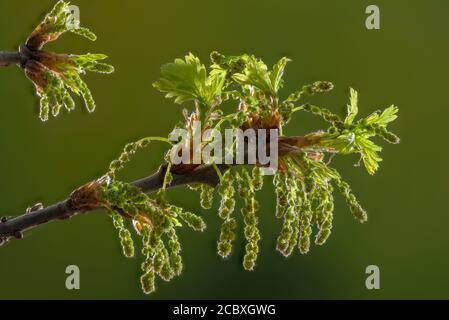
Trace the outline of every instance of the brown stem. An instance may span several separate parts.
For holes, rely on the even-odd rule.
[[[26,213],[9,220],[3,219],[0,223],[0,244],[5,242],[11,238],[21,239],[24,231],[32,229],[40,225],[54,221],[68,219],[80,213],[91,212],[91,210],[80,210],[73,202],[71,197],[58,203],[42,209]],[[219,183],[219,179],[215,170],[212,166],[203,166],[191,172],[180,175],[174,173],[172,182],[168,187],[174,187],[189,184],[200,183],[215,186]],[[166,166],[162,165],[157,172],[152,175],[133,182],[132,184],[140,189],[144,192],[149,193],[157,190],[162,187]],[[228,170],[228,166],[219,166],[222,171]]]
[[[35,211],[27,212],[21,215],[8,220],[4,217],[0,222],[0,245],[6,242],[11,238],[21,239],[24,231],[32,229],[40,225],[54,221],[67,219],[81,213],[91,212],[100,207],[88,201],[84,202],[78,199],[80,195],[90,197],[89,193],[83,193],[83,186],[81,188],[72,193],[71,197],[51,206],[44,208],[37,207]],[[173,178],[169,188],[190,184],[207,184],[215,187],[219,182],[219,178],[217,172],[213,166],[200,166],[190,171],[179,173],[175,170],[171,170]],[[304,147],[318,144],[319,138],[313,135],[304,137],[279,137],[278,146],[278,150],[279,156],[297,152]],[[146,193],[154,192],[162,187],[166,169],[166,165],[162,165],[157,172],[152,175],[133,182],[131,183]],[[231,167],[228,165],[218,165],[220,171],[224,172]]]
[[[8,52],[0,51],[0,67],[6,67],[14,64],[24,68],[28,60],[39,60],[41,55],[46,53],[42,51],[33,51],[29,49],[26,45],[20,45],[18,52]]]
[[[18,52],[8,52],[0,51],[0,67],[4,67],[15,64],[20,64],[22,61],[21,54]]]

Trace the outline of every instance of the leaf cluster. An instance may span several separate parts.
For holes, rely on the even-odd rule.
[[[79,22],[70,10],[69,3],[61,0],[54,7],[45,17],[43,21],[38,25],[27,40],[23,50],[29,58],[23,65],[26,75],[35,85],[37,94],[40,98],[40,119],[44,121],[48,120],[50,113],[55,117],[59,114],[62,107],[71,112],[75,107],[75,103],[71,97],[70,92],[81,97],[84,101],[87,110],[92,113],[95,109],[95,102],[87,85],[80,76],[88,71],[107,74],[114,72],[114,67],[101,61],[108,57],[103,54],[86,54],[82,55],[66,54],[59,54],[41,50],[46,43],[57,40],[64,32],[70,32],[84,37],[95,42],[96,36],[90,30],[79,26]]]
[[[288,257],[296,247],[303,254],[309,252],[315,231],[314,243],[321,246],[327,241],[332,231],[334,208],[334,190],[339,190],[354,217],[361,222],[367,221],[367,214],[360,204],[350,186],[330,164],[326,155],[359,153],[369,173],[374,173],[378,166],[380,147],[370,140],[373,136],[379,136],[391,143],[396,143],[400,140],[386,128],[396,118],[397,108],[393,106],[357,121],[358,108],[358,94],[352,88],[346,114],[343,118],[327,108],[314,105],[308,102],[296,106],[302,99],[333,90],[333,84],[326,81],[317,81],[282,97],[283,77],[289,58],[281,58],[271,69],[261,60],[252,55],[228,56],[213,51],[209,70],[192,54],[161,67],[161,78],[153,85],[177,104],[191,104],[194,108],[182,110],[185,123],[178,126],[188,128],[190,143],[194,133],[193,122],[199,120],[206,124],[203,129],[214,128],[221,131],[227,128],[277,129],[281,132],[295,113],[300,111],[309,112],[320,117],[330,125],[327,130],[308,133],[301,138],[280,136],[279,167],[273,179],[277,202],[275,216],[283,221],[277,241],[277,250]],[[237,194],[243,201],[241,209],[245,244],[242,267],[247,270],[254,270],[259,254],[260,231],[258,227],[258,213],[259,205],[255,193],[263,187],[264,179],[260,165],[253,166],[250,173],[247,166],[236,166],[222,173],[215,163],[205,163],[198,165],[171,165],[171,156],[179,151],[180,144],[171,145],[165,159],[168,165],[163,185],[154,199],[140,193],[137,201],[124,190],[129,187],[116,180],[116,173],[126,165],[133,154],[152,140],[169,141],[165,138],[150,137],[127,145],[120,158],[112,162],[108,174],[113,180],[112,186],[120,185],[122,202],[115,201],[114,192],[107,192],[107,203],[124,218],[130,213],[133,220],[138,222],[139,231],[142,236],[145,261],[143,269],[142,285],[146,293],[154,290],[154,281],[156,274],[166,280],[179,273],[180,248],[175,229],[180,226],[181,221],[196,230],[204,230],[205,224],[201,218],[169,203],[166,196],[165,187],[170,183],[172,170],[194,171],[200,166],[213,165],[221,182],[214,188],[206,184],[189,186],[200,192],[200,205],[206,209],[212,208],[215,192],[221,197],[218,213],[222,223],[217,243],[218,254],[225,259],[231,255],[237,234],[238,217],[234,214]],[[130,245],[129,235],[123,228],[123,224],[116,223],[123,245]],[[229,110],[226,102],[234,103],[237,108]],[[203,141],[200,149],[205,147],[211,141]],[[163,236],[168,239],[169,246],[164,245]],[[123,247],[125,252],[131,253],[132,249]]]

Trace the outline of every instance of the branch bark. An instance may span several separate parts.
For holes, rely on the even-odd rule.
[[[0,51],[0,67],[4,67],[15,64],[19,66],[22,62],[23,61],[21,53],[17,52],[8,52]]]
[[[25,231],[32,229],[40,225],[55,221],[68,219],[81,213],[86,213],[94,211],[97,207],[93,207],[80,210],[72,196],[60,202],[44,208],[38,207],[19,216],[13,218],[9,220],[3,217],[0,221],[0,246],[12,238],[21,239]],[[210,165],[202,165],[190,171],[182,172],[172,171],[173,180],[169,186],[171,188],[188,184],[207,184],[214,187],[219,183],[220,179],[215,168]],[[319,139],[312,134],[308,136],[278,137],[278,155],[281,156],[292,153],[297,152],[305,147],[314,145],[318,143]],[[156,191],[162,187],[167,166],[165,164],[160,166],[159,170],[152,175],[132,182],[132,184],[146,193],[150,193]],[[222,165],[217,166],[222,173],[229,169],[231,165]]]
[[[67,219],[79,214],[80,212],[73,208],[70,197],[63,201],[35,211],[25,213],[10,220],[3,218],[0,224],[0,245],[6,242],[11,238],[21,239],[25,231],[32,229],[40,225],[55,221]],[[184,174],[172,174],[173,178],[172,183],[167,187],[174,187],[189,184],[199,183],[215,186],[219,183],[219,178],[215,169],[211,166],[205,166]],[[162,187],[166,166],[162,165],[157,172],[150,176],[138,180],[131,183],[136,187],[140,188],[143,192],[150,193],[157,190]],[[225,171],[230,167],[225,165],[219,165],[220,171]]]
[[[39,61],[39,54],[43,51],[35,51],[31,50],[25,45],[20,45],[18,52],[10,52],[0,51],[0,67],[6,67],[14,64],[25,69],[27,61],[32,60]]]

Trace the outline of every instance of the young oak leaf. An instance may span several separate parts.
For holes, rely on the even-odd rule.
[[[275,92],[278,92],[281,87],[282,89],[283,83],[283,77],[285,68],[288,62],[292,61],[291,60],[285,57],[283,57],[274,65],[272,70],[270,74],[270,80],[273,88]]]
[[[225,78],[225,74],[216,74],[213,76],[209,76],[205,66],[201,64],[200,60],[190,52],[184,59],[177,59],[172,63],[165,64],[161,68],[161,78],[152,85],[160,91],[166,94],[166,98],[175,98],[175,103],[181,104],[187,101],[195,100],[204,105],[211,105],[216,98],[221,95],[222,90]]]
[[[241,73],[237,73],[233,75],[233,79],[238,83],[245,85],[253,86],[264,92],[268,94],[274,95],[276,93],[274,89],[270,78],[270,74],[266,65],[264,62],[258,59],[253,56],[249,56],[246,62],[246,66],[245,70]]]
[[[27,77],[35,84],[37,95],[41,98],[40,105],[40,119],[44,121],[48,120],[50,111],[52,115],[57,117],[63,105],[69,111],[74,110],[75,104],[69,93],[69,90],[82,97],[89,112],[93,112],[95,108],[95,102],[89,89],[85,82],[79,76],[87,71],[108,74],[114,72],[114,67],[98,61],[108,58],[102,54],[88,54],[82,55],[60,54],[41,50],[46,43],[58,39],[60,35],[68,31],[82,36],[93,41],[96,40],[96,36],[88,29],[79,26],[79,22],[72,12],[68,2],[59,1],[45,18],[35,29],[27,40],[25,45],[20,48],[21,52],[29,58],[23,65]]]
[[[354,123],[354,119],[358,113],[358,92],[351,88],[350,91],[350,102],[347,107],[347,116],[344,122],[343,128],[332,133],[323,135],[322,145],[333,148],[342,154],[359,153],[365,167],[369,174],[373,175],[379,169],[379,163],[383,159],[378,155],[382,148],[373,142],[370,138],[375,136],[379,136],[388,142],[395,144],[399,143],[400,139],[393,133],[387,130],[387,126],[390,122],[394,121],[397,117],[398,108],[394,106],[387,108],[381,113],[377,111],[365,118],[361,119]]]
[[[351,124],[358,113],[358,93],[352,88],[350,88],[350,102],[347,106],[347,116],[344,122],[349,125]]]
[[[262,61],[253,56],[248,56],[243,56],[246,60],[246,66],[243,72],[234,74],[232,79],[241,84],[253,86],[264,92],[266,95],[276,96],[283,83],[282,79],[286,65],[291,60],[285,57],[281,58],[273,67],[273,69],[269,72],[267,65]]]
[[[57,2],[51,11],[46,15],[44,19],[34,30],[27,40],[26,45],[31,51],[40,50],[46,43],[57,40],[64,32],[72,32],[93,41],[97,38],[95,34],[88,29],[79,26],[79,21],[71,10],[69,3],[61,0]]]

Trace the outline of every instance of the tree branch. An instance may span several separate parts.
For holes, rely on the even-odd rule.
[[[26,45],[20,45],[18,52],[10,52],[0,51],[0,67],[6,67],[14,64],[20,67],[25,68],[28,60],[39,60],[39,51],[33,51],[29,49]]]
[[[22,63],[23,59],[21,53],[17,52],[8,52],[0,51],[0,67],[4,67],[15,64],[18,65]]]
[[[34,228],[40,225],[54,221],[67,219],[84,212],[80,212],[75,208],[70,197],[58,203],[35,211],[27,212],[10,220],[3,218],[0,224],[0,245],[6,242],[11,238],[21,239],[23,236],[23,232]],[[220,182],[216,170],[211,166],[203,166],[193,171],[183,174],[172,174],[173,178],[172,183],[167,187],[174,187],[189,184],[200,183],[215,186]],[[164,177],[166,168],[166,165],[162,165],[157,172],[152,175],[133,182],[132,184],[142,190],[143,192],[150,193],[157,190],[162,187]],[[226,165],[220,165],[220,170],[225,171],[230,167]]]
[[[40,225],[54,221],[67,219],[79,214],[93,211],[99,207],[90,205],[89,201],[82,203],[82,198],[85,194],[83,187],[90,185],[86,185],[74,191],[69,198],[45,208],[38,206],[34,208],[28,209],[26,213],[11,219],[2,218],[0,221],[0,245],[6,242],[11,238],[21,239],[23,236],[23,232],[34,228]],[[215,186],[219,183],[220,179],[215,168],[211,165],[202,165],[188,170],[172,170],[172,183],[167,186],[171,188],[188,184],[207,184],[211,186]],[[320,140],[312,134],[307,136],[294,136],[288,137],[284,136],[278,138],[278,155],[281,156],[301,150],[301,148],[314,145]],[[153,175],[132,182],[132,184],[146,193],[154,192],[162,187],[167,165],[163,164]],[[221,172],[225,172],[231,166],[222,164],[217,166]]]

